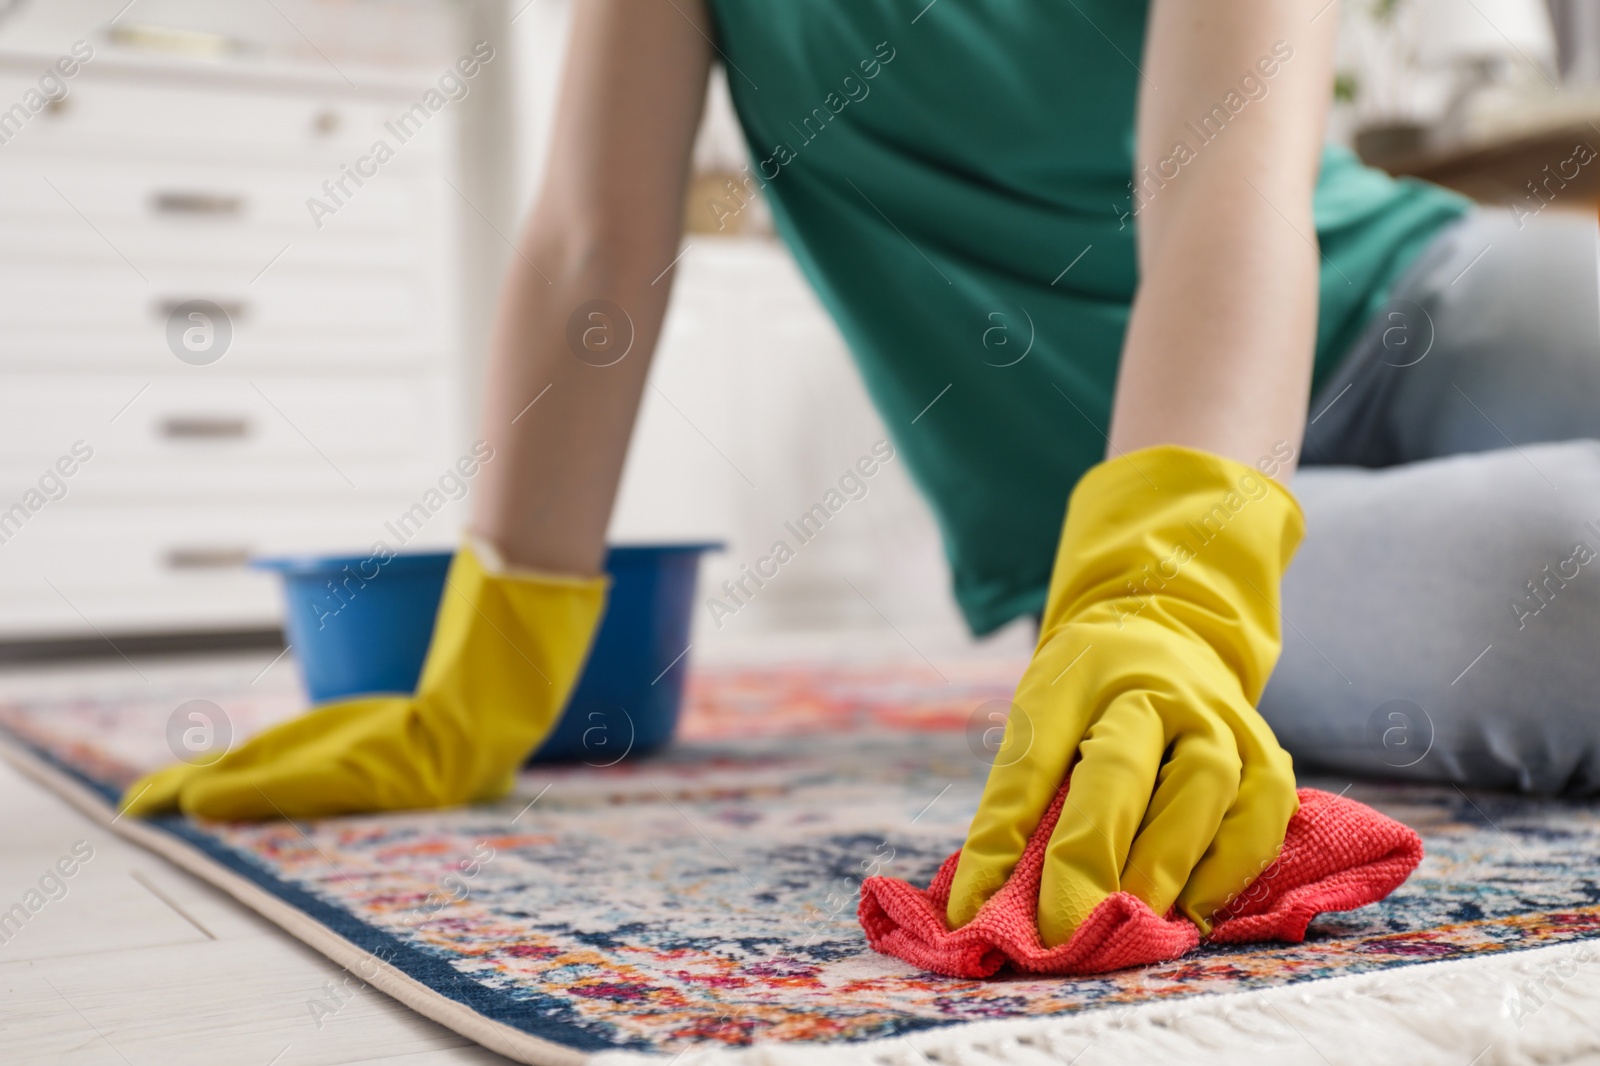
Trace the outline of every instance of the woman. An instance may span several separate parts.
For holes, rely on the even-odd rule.
[[[1002,883],[1070,766],[1074,787],[1049,849],[1039,920],[1047,944],[1060,943],[1107,893],[1125,889],[1202,927],[1274,857],[1296,804],[1292,763],[1550,791],[1594,786],[1599,732],[1583,701],[1585,621],[1600,611],[1583,522],[1600,516],[1600,464],[1592,444],[1533,445],[1591,435],[1598,409],[1594,224],[1477,213],[1452,193],[1386,178],[1323,146],[1336,13],[1319,0],[1063,0],[709,0],[587,0],[577,8],[548,178],[510,272],[498,325],[484,433],[500,458],[486,469],[468,543],[458,554],[417,695],[332,704],[253,740],[210,766],[168,769],[129,790],[128,809],[261,818],[454,803],[497,796],[561,708],[601,610],[603,538],[669,287],[655,282],[677,253],[688,160],[711,64],[721,58],[752,149],[752,170],[788,242],[851,343],[873,396],[941,521],[958,599],[976,633],[1036,614],[1041,635],[963,853],[948,918],[959,925]],[[583,331],[626,313],[635,356],[593,359]],[[1311,538],[1286,587],[1293,637],[1275,678],[1283,572],[1307,527]],[[1347,466],[1294,480],[1308,519],[1285,486],[1298,461]]]

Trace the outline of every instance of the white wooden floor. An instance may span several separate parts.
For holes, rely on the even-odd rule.
[[[315,1064],[390,1063],[418,1066],[507,1062],[351,978],[344,1005],[333,1013],[313,1011],[313,1002],[331,1003],[328,981],[343,989],[346,973],[218,891],[98,826],[0,761],[0,912],[17,902],[81,840],[93,848],[93,857],[66,881],[67,895],[48,903],[0,948],[0,1059],[6,1065],[44,1063],[127,1066],[181,1063],[304,1066]],[[83,668],[71,667],[35,677],[41,683],[68,684]]]

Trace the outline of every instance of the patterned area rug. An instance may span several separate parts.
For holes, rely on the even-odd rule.
[[[1002,978],[980,982],[930,976],[868,950],[854,918],[859,878],[879,871],[924,882],[962,838],[987,769],[967,724],[974,707],[1007,696],[1021,664],[974,662],[941,678],[921,667],[725,670],[695,676],[681,742],[664,754],[614,765],[530,769],[505,803],[467,810],[255,825],[117,821],[116,828],[227,890],[381,989],[501,1053],[532,1063],[579,1063],[600,1052],[678,1053],[779,1043],[799,1045],[815,1063],[851,1044],[980,1021],[1029,1019],[1294,983],[1600,937],[1600,807],[1410,786],[1350,785],[1348,793],[1415,827],[1427,842],[1425,864],[1391,899],[1355,912],[1321,917],[1303,945],[1207,948],[1172,963],[1086,979]],[[169,758],[168,718],[195,691],[156,685],[92,696],[9,698],[0,707],[8,754],[27,770],[107,821],[120,786]],[[238,688],[208,692],[242,736],[296,710],[294,692]],[[1339,792],[1348,782],[1307,782]]]

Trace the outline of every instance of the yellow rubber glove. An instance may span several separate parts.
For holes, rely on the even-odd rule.
[[[1049,842],[1039,901],[1039,930],[1047,947],[1064,943],[1098,904],[1115,891],[1129,891],[1164,916],[1174,904],[1206,934],[1218,912],[1275,858],[1297,804],[1292,762],[1254,708],[1280,651],[1280,579],[1303,534],[1303,515],[1289,491],[1246,465],[1186,448],[1161,445],[1106,462],[1088,471],[1072,493],[1034,658],[1019,684],[1008,725],[962,853],[946,914],[951,927],[964,925],[1005,881],[1070,768],[1073,777],[1067,803]]]
[[[488,571],[469,547],[462,547],[451,564],[426,661],[414,695],[365,697],[323,705],[258,735],[208,765],[177,764],[147,776],[124,792],[123,810],[134,817],[180,811],[211,819],[307,818],[366,811],[447,806],[497,798],[509,791],[518,767],[554,725],[579,674],[604,605],[607,579],[552,576],[525,571]]]

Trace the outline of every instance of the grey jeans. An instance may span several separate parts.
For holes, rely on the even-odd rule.
[[[1300,472],[1291,484],[1307,514],[1307,537],[1284,580],[1284,651],[1260,708],[1299,769],[1576,795],[1600,792],[1600,297],[1596,217],[1549,212],[1519,224],[1505,212],[1482,210],[1442,233],[1410,270],[1311,407]]]

